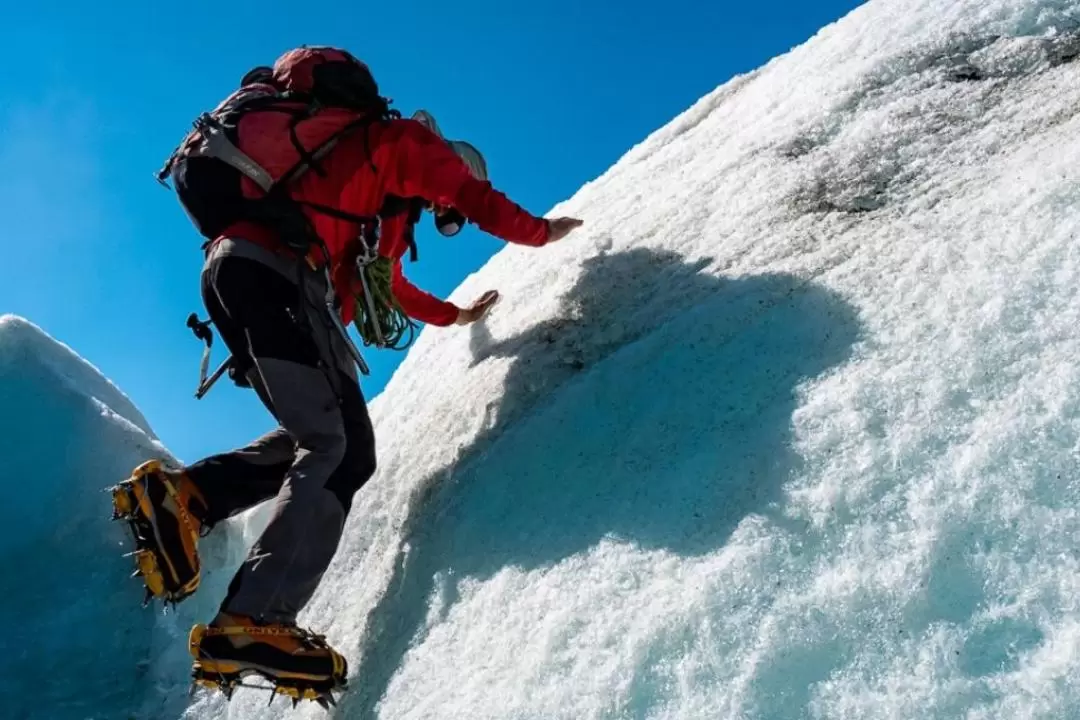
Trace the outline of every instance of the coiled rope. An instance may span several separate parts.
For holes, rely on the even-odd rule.
[[[383,256],[379,256],[360,270],[365,276],[367,289],[371,296],[374,313],[365,298],[357,298],[355,305],[355,318],[353,324],[365,345],[395,350],[404,350],[414,342],[417,326],[404,311],[392,292],[392,265],[390,259]],[[381,333],[382,342],[378,342]]]

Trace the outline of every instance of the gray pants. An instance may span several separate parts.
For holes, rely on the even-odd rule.
[[[242,241],[222,243],[208,258],[203,274],[203,299],[221,337],[239,363],[240,382],[251,386],[281,426],[244,448],[207,458],[185,468],[207,501],[209,526],[273,497],[275,505],[271,520],[233,579],[221,611],[250,617],[261,622],[292,622],[314,593],[338,546],[354,493],[375,473],[375,436],[351,358],[327,317],[323,301],[326,289],[322,276]]]

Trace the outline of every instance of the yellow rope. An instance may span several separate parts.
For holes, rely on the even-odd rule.
[[[389,258],[381,256],[361,270],[365,275],[367,286],[371,294],[375,311],[373,317],[366,298],[361,297],[356,299],[354,326],[366,346],[375,346],[396,350],[405,350],[414,341],[416,324],[406,314],[393,294],[391,286],[392,280],[392,264]],[[375,322],[382,334],[382,343],[379,342]]]

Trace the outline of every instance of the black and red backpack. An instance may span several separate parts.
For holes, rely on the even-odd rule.
[[[351,215],[331,207],[294,199],[289,190],[294,181],[308,171],[321,173],[320,160],[344,137],[372,122],[401,117],[379,93],[378,87],[367,66],[345,51],[328,47],[302,47],[285,53],[272,67],[258,67],[246,73],[239,88],[211,112],[201,114],[190,132],[156,176],[167,187],[170,178],[185,211],[202,237],[212,241],[237,222],[247,221],[272,227],[290,247],[304,252],[318,239],[302,208],[360,223],[375,223],[376,219]],[[280,137],[266,138],[272,162],[258,163],[239,149],[238,133],[242,119],[251,113],[283,113],[289,118]],[[330,108],[349,111],[335,113],[336,119],[317,141],[308,146],[298,131],[302,124]]]

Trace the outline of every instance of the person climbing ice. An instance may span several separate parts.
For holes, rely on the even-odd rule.
[[[346,51],[330,47],[302,47],[285,52],[272,67],[256,67],[216,110],[202,115],[158,175],[162,183],[170,179],[189,218],[206,241],[200,291],[208,313],[232,356],[232,376],[241,385],[250,386],[280,426],[247,446],[176,468],[156,459],[141,465],[112,491],[114,516],[127,522],[136,540],[135,562],[150,598],[177,604],[197,591],[200,583],[199,539],[223,520],[265,501],[274,501],[269,522],[232,579],[215,618],[192,628],[189,640],[195,682],[231,693],[245,675],[256,673],[270,680],[277,693],[326,705],[347,682],[347,660],[322,637],[297,625],[297,616],[312,598],[336,550],[355,494],[374,475],[377,459],[375,436],[356,372],[362,359],[345,328],[365,308],[376,320],[395,299],[432,322],[451,320],[451,308],[411,297],[401,278],[382,284],[370,265],[377,259],[399,260],[411,237],[410,214],[385,212],[398,198],[431,210],[442,227],[468,219],[484,231],[512,243],[540,247],[562,239],[582,223],[574,218],[543,219],[528,213],[495,189],[470,161],[421,119],[404,119],[389,107],[367,66]],[[455,309],[454,322],[468,322],[475,309]]]

